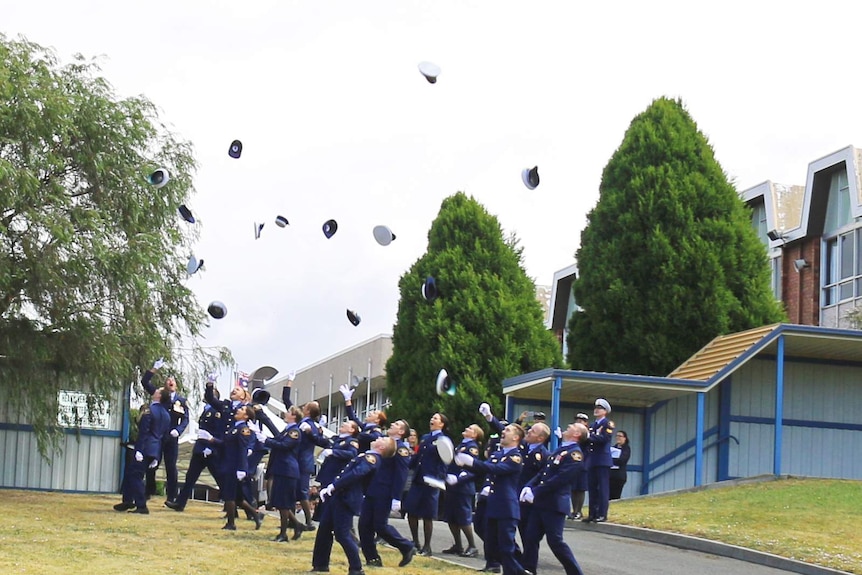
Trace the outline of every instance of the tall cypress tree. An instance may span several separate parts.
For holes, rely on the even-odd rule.
[[[784,320],[784,311],[772,295],[767,255],[751,224],[751,214],[715,158],[710,145],[680,101],[660,97],[633,120],[621,144],[604,169],[598,203],[590,213],[577,254],[579,273],[572,288],[581,311],[571,317],[568,336],[569,362],[572,368],[649,375],[666,375],[714,337]]]
[[[502,408],[502,379],[518,374],[563,364],[559,344],[543,324],[541,307],[536,298],[534,284],[523,269],[521,252],[515,239],[504,240],[499,222],[471,197],[459,192],[443,201],[439,214],[431,226],[427,251],[399,281],[401,297],[393,338],[393,352],[387,364],[387,390],[392,401],[391,417],[404,417],[421,433],[427,430],[429,416],[440,410],[450,418],[454,435],[467,424],[484,421],[476,411],[479,404],[486,400],[497,414]],[[440,368],[445,368],[455,382],[457,391],[454,396],[439,397],[435,392],[435,380]],[[422,296],[422,286],[428,276],[435,277],[440,296],[430,303]]]

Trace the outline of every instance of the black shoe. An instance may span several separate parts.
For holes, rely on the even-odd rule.
[[[402,567],[408,565],[416,554],[418,550],[412,546],[405,551],[402,551],[402,559],[399,563],[399,566]]]
[[[454,545],[449,548],[442,551],[443,554],[460,555],[464,552],[463,548],[457,545]]]
[[[227,530],[236,531],[236,525],[226,524],[222,527],[223,530]]]
[[[300,539],[304,530],[301,525],[297,525],[294,529],[294,531],[293,535],[291,539],[295,541]]]
[[[521,575],[535,575],[533,572],[525,569],[518,574]]]
[[[313,566],[310,572],[328,572],[330,571],[329,567],[317,567]]]
[[[432,550],[428,547],[423,547],[419,552],[420,555],[426,557],[432,557]]]
[[[348,575],[366,575],[364,571],[365,570],[360,569],[358,570],[350,570],[348,571]]]
[[[602,516],[598,516],[600,517],[596,517],[593,521],[598,523],[599,522],[605,522],[607,521],[606,517]]]
[[[487,566],[480,570],[482,572],[493,573],[497,573],[497,574],[501,573],[501,568],[498,564],[498,566]]]
[[[141,507],[138,507],[134,509],[131,513],[144,514],[148,514],[150,513],[149,509],[145,506]]]
[[[265,514],[261,512],[262,513],[256,513],[254,518],[255,524],[255,530],[259,530],[261,527]]]
[[[593,520],[591,516],[590,518],[589,516],[587,517],[583,517],[581,520],[581,522],[589,523],[590,522]]]
[[[582,513],[578,512],[573,515],[573,520],[580,520],[583,518]]]
[[[381,567],[383,567],[383,565],[381,557],[375,557],[375,558],[367,560],[366,562],[366,566]]]
[[[474,558],[478,556],[478,549],[474,547],[469,547],[461,553],[460,554],[461,557],[472,558]]]
[[[276,537],[272,539],[272,541],[277,542],[288,542],[288,538],[287,538],[286,534],[281,534],[281,533],[276,536]]]
[[[170,501],[165,501],[164,505],[169,508],[174,510],[178,512],[180,512],[184,511],[184,506],[182,506],[175,501],[172,501],[168,500]]]
[[[135,508],[135,505],[131,503],[127,503],[123,502],[113,506],[114,511],[127,511]]]
[[[306,531],[310,532],[315,531],[316,527],[313,523],[308,523],[303,526],[303,530]]]

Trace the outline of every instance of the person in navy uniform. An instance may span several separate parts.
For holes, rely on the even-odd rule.
[[[298,539],[303,531],[302,527],[294,515],[295,506],[296,482],[300,477],[298,461],[296,453],[301,440],[299,426],[302,413],[296,406],[290,406],[282,415],[286,427],[272,438],[268,438],[261,432],[256,433],[256,439],[270,450],[269,467],[272,473],[272,481],[268,496],[269,503],[280,512],[280,529],[278,535],[272,540],[278,542],[287,542],[287,528],[292,525],[294,529],[293,539]]]
[[[611,411],[610,405],[604,398],[600,398],[595,401],[594,414],[595,420],[589,428],[589,436],[586,444],[587,454],[589,493],[589,516],[581,520],[585,522],[602,522],[606,521],[609,504],[609,473],[613,462],[610,451],[614,435],[614,423],[606,417]]]
[[[500,449],[490,454],[487,461],[478,460],[465,453],[459,453],[454,457],[457,465],[487,473],[491,478],[486,510],[486,548],[491,556],[498,556],[506,575],[532,575],[532,572],[526,570],[515,557],[515,539],[520,512],[518,484],[523,464],[523,457],[519,447],[525,436],[523,428],[515,424],[510,424],[503,429],[500,440]]]
[[[312,514],[309,496],[309,490],[311,477],[315,470],[315,462],[314,451],[315,445],[324,448],[329,447],[329,442],[323,435],[317,424],[320,414],[320,407],[317,401],[311,401],[300,406],[303,416],[299,425],[302,439],[297,454],[300,471],[300,476],[297,482],[297,491],[296,498],[302,509],[305,520],[304,530],[313,531],[315,527],[312,521]],[[295,375],[292,371],[288,376],[288,381],[282,389],[282,401],[287,408],[293,405],[291,395],[293,380]]]
[[[401,511],[401,497],[406,480],[412,451],[407,441],[410,431],[409,424],[402,419],[390,424],[387,435],[396,442],[396,451],[393,457],[382,460],[379,468],[374,473],[372,482],[368,485],[361,509],[358,526],[361,549],[368,565],[382,567],[382,560],[378,552],[375,537],[378,536],[402,553],[402,559],[398,566],[404,566],[410,563],[417,551],[412,542],[400,534],[389,522],[389,513]]]
[[[357,437],[359,433],[359,426],[354,420],[346,419],[339,428],[339,435],[327,441],[330,445],[321,452],[319,457],[322,461],[316,477],[317,482],[322,486],[330,484],[359,453],[359,442]],[[313,514],[313,519],[320,521],[326,503],[318,503]]]
[[[165,388],[171,393],[171,406],[169,411],[171,416],[171,428],[163,439],[162,453],[166,476],[165,492],[167,501],[175,501],[178,493],[178,472],[177,465],[179,449],[178,440],[189,424],[189,410],[186,398],[178,393],[176,379],[170,375],[165,382]],[[162,367],[165,363],[162,358],[154,362],[153,367],[144,374],[141,383],[148,394],[152,395],[156,389],[151,380],[156,371]]]
[[[584,451],[584,462],[573,481],[571,494],[572,502],[572,513],[568,519],[577,520],[583,519],[582,510],[588,488],[588,465],[587,453]],[[583,424],[587,429],[589,426],[589,416],[583,413],[578,413],[574,422]],[[581,450],[585,450],[585,445]]]
[[[320,491],[320,498],[324,506],[315,540],[312,562],[312,571],[329,572],[329,562],[332,550],[333,538],[341,545],[346,555],[349,567],[348,575],[364,575],[359,549],[351,533],[354,516],[359,514],[363,496],[362,491],[362,480],[365,475],[375,472],[379,468],[382,459],[393,457],[396,451],[396,442],[388,437],[380,437],[373,442],[370,450],[355,457],[334,480]]]
[[[254,417],[254,409],[248,405],[244,405],[237,408],[234,417],[234,423],[229,432],[216,442],[223,450],[221,476],[222,499],[224,499],[227,523],[222,528],[228,530],[236,530],[235,520],[237,503],[237,495],[240,489],[240,484],[249,473],[248,452],[251,448],[254,435],[248,424]],[[261,521],[256,512],[246,500],[242,499],[241,505],[246,512],[253,515],[256,523],[256,529],[260,529]]]
[[[522,534],[524,548],[521,560],[524,568],[535,573],[537,567],[540,541],[544,535],[550,549],[563,566],[567,575],[584,575],[570,548],[563,539],[563,531],[566,517],[571,507],[571,484],[583,464],[584,457],[579,445],[588,435],[588,430],[582,423],[571,423],[562,434],[560,446],[550,454],[540,472],[529,481],[521,491],[519,498],[525,505],[532,507],[528,523]]]
[[[220,410],[207,403],[204,407],[198,421],[199,429],[199,436],[194,445],[184,483],[175,501],[166,501],[164,505],[179,512],[183,511],[198,479],[204,469],[208,470],[217,483],[222,479],[219,472],[220,466],[220,456],[213,439],[221,437],[224,433],[223,415]],[[216,376],[210,375],[208,383],[213,383]],[[218,399],[218,389],[213,392]]]
[[[534,422],[532,426],[526,431],[526,435],[521,445],[524,458],[524,464],[519,479],[518,490],[520,494],[522,488],[534,478],[545,465],[549,454],[546,444],[550,436],[550,429],[544,422]],[[524,540],[526,527],[532,507],[521,502],[521,516],[518,527],[522,543]]]
[[[171,418],[168,412],[170,405],[170,392],[166,388],[153,389],[150,405],[142,409],[142,415],[138,425],[138,436],[134,446],[135,450],[134,460],[129,465],[125,471],[122,487],[122,502],[113,506],[116,511],[126,511],[134,509],[136,513],[148,514],[144,480],[147,469],[156,467],[162,454],[163,437],[168,433],[171,423]]]
[[[443,550],[443,554],[453,554],[466,557],[475,557],[479,554],[475,544],[473,528],[473,507],[476,491],[475,486],[476,476],[471,469],[466,469],[458,466],[453,462],[448,466],[446,480],[447,485],[444,503],[444,518],[448,525],[454,539],[454,543],[450,548]],[[484,433],[481,427],[472,423],[463,430],[461,443],[455,448],[455,453],[466,453],[475,458],[479,456],[479,444],[484,438]],[[462,548],[462,531],[467,540],[467,549]]]
[[[428,557],[432,556],[431,541],[433,530],[433,523],[437,516],[439,493],[439,489],[428,483],[426,478],[443,483],[445,478],[447,466],[440,458],[437,448],[436,442],[443,435],[449,424],[448,418],[443,413],[434,413],[429,422],[430,432],[421,438],[418,452],[411,459],[410,467],[415,469],[415,477],[404,503],[404,508],[408,517],[408,523],[415,546],[420,549],[418,554]],[[420,548],[418,534],[418,520],[423,519],[424,537],[424,545]]]
[[[352,396],[355,390],[347,385],[342,384],[339,389],[344,397],[347,417],[355,422],[359,427],[360,431],[358,437],[361,451],[367,451],[374,439],[385,436],[383,429],[386,427],[388,420],[386,416],[385,411],[372,409],[367,412],[365,420],[361,421],[357,416],[352,405]]]

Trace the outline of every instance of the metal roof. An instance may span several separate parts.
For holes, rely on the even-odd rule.
[[[545,402],[552,398],[554,380],[561,379],[560,401],[591,404],[597,397],[604,397],[614,406],[648,407],[658,402],[693,393],[708,391],[756,356],[774,358],[778,352],[779,340],[783,338],[785,357],[846,363],[857,363],[862,367],[862,331],[790,324],[775,324],[759,328],[717,337],[666,377],[635,375],[556,369],[546,369],[503,380],[503,393],[520,400]]]

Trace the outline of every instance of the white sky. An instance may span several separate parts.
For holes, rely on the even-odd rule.
[[[444,198],[460,190],[473,196],[522,240],[528,273],[540,284],[550,284],[554,271],[572,264],[587,212],[596,204],[601,173],[634,117],[659,96],[681,97],[740,191],[768,179],[785,184],[804,184],[808,162],[851,144],[862,144],[858,78],[860,3],[840,2],[608,2],[414,1],[227,1],[5,0],[0,11],[0,32],[55,48],[66,62],[72,54],[104,55],[103,74],[122,96],[144,94],[160,108],[163,120],[182,138],[193,142],[200,168],[195,177],[196,195],[188,202],[201,226],[195,255],[205,260],[206,271],[188,280],[203,307],[214,298],[227,304],[228,316],[206,328],[204,345],[229,346],[244,372],[269,364],[286,374],[381,333],[391,333],[398,306],[398,279],[426,249],[428,230]],[[399,237],[388,247],[377,246],[370,231],[376,224],[387,224]],[[427,84],[416,68],[423,59],[438,64],[443,71],[436,85]],[[532,192],[521,184],[520,170],[538,164],[542,183]],[[326,241],[320,227],[330,217],[339,221],[338,234]],[[244,142],[242,159],[230,159],[226,152],[233,138]],[[363,321],[355,328],[346,320],[345,308],[357,310]],[[254,221],[267,222],[260,239],[254,241]],[[273,222],[280,213],[291,225],[281,230]]]

